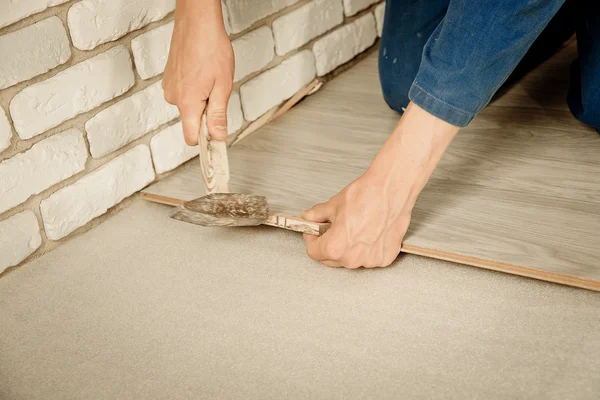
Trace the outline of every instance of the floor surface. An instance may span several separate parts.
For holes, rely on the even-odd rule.
[[[46,255],[3,276],[0,280],[0,398],[9,400],[92,399],[155,399],[376,398],[597,399],[600,392],[600,297],[598,293],[410,255],[403,256],[390,268],[355,271],[325,268],[305,257],[301,235],[274,228],[241,228],[203,229],[168,218],[169,207],[137,201],[104,223]]]
[[[565,103],[569,63],[576,55],[576,48],[571,44],[488,106],[467,128],[461,130],[450,146],[416,204],[409,229],[404,239],[404,251],[596,290],[600,290],[600,136],[594,130],[579,123],[570,113]],[[326,84],[317,92],[276,120],[259,129],[230,150],[232,191],[265,195],[274,211],[295,215],[317,203],[327,200],[363,173],[396,125],[399,116],[387,107],[380,92],[376,53]],[[145,195],[191,200],[204,194],[199,165],[196,161],[182,171],[144,190]]]

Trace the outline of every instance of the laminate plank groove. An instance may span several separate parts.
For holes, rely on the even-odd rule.
[[[543,84],[542,77],[551,77],[555,71],[563,71],[574,55],[572,44],[496,99],[466,128],[457,135],[417,202],[410,227],[404,241],[403,251],[600,291],[600,134],[578,122],[558,100],[565,90],[566,80],[557,77],[561,84],[551,90]],[[325,201],[363,173],[398,121],[398,115],[386,106],[379,89],[376,55],[372,55],[327,84],[318,92],[230,149],[231,186],[234,191],[266,195],[273,211],[296,215],[318,202]],[[145,189],[142,194],[146,199],[174,205],[204,195],[198,162],[193,162],[180,172]],[[543,99],[550,92],[552,98],[520,106],[527,99]]]

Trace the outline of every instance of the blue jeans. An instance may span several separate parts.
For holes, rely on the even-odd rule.
[[[583,123],[600,129],[600,0],[427,0],[387,0],[383,31],[379,52],[379,71],[384,97],[389,106],[399,112],[411,101],[440,118],[456,126],[464,127],[488,104],[492,97],[507,79],[540,63],[576,32],[579,58],[572,66],[570,87],[567,100],[573,115]]]

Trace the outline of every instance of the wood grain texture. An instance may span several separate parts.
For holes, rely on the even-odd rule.
[[[269,209],[266,197],[239,193],[213,193],[187,202],[176,208],[171,217],[182,221],[204,226],[255,226],[259,225],[269,217]]]
[[[549,108],[540,100],[534,106],[525,102],[522,92],[533,93],[537,87],[544,95],[550,91],[546,84],[530,74],[521,82],[493,102],[472,124],[457,135],[416,204],[411,225],[404,241],[403,251],[600,291],[600,135],[573,118],[565,107],[554,103],[559,95],[554,92]],[[267,196],[272,211],[295,215],[317,203],[327,200],[364,171],[397,123],[398,115],[387,107],[380,93],[377,71],[377,58],[373,55],[326,85],[318,92],[229,151],[233,191]],[[203,187],[195,164],[143,191],[147,199],[171,204],[199,197]],[[573,49],[569,45],[550,61],[553,70],[561,70],[572,61]],[[564,92],[564,85],[555,86],[555,92]]]
[[[199,158],[201,169],[201,176],[205,185],[207,193],[229,193],[229,180],[230,180],[227,149],[227,145],[225,141],[212,140],[208,131],[206,113],[202,118],[198,142],[199,152]]]

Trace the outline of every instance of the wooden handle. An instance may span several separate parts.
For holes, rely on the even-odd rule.
[[[330,228],[331,224],[329,223],[319,223],[305,220],[301,218],[282,214],[273,214],[262,224],[266,225],[273,226],[289,230],[317,236],[321,236]]]
[[[229,167],[227,153],[227,145],[225,141],[220,141],[212,140],[208,132],[206,119],[206,115],[203,115],[201,125],[199,139],[199,155],[203,180],[206,188],[207,194],[216,193],[229,193]]]

